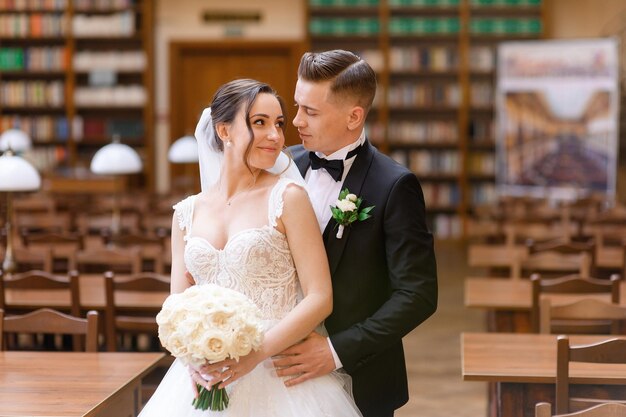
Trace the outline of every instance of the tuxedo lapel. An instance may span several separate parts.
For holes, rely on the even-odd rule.
[[[357,155],[355,160],[341,188],[342,190],[348,188],[351,193],[360,196],[366,176],[374,156],[374,150],[367,140]],[[324,231],[323,235],[330,266],[331,275],[334,273],[338,265],[349,237],[351,228],[350,226],[345,227],[342,238],[337,240],[336,235],[338,226],[332,216]]]

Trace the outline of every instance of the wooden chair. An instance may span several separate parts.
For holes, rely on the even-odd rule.
[[[51,248],[26,248],[21,247],[17,248],[13,248],[12,253],[16,266],[16,270],[13,272],[25,272],[31,270],[40,270],[52,273],[53,269],[53,254]],[[4,259],[5,253],[3,248],[0,248],[0,259]]]
[[[589,269],[589,274],[595,273],[596,263],[596,243],[593,238],[580,241],[574,241],[567,237],[542,241],[538,241],[530,239],[525,242],[528,249],[529,256],[541,253],[550,253],[570,256],[573,260],[577,255],[586,254],[586,260],[589,264],[584,266]]]
[[[626,417],[626,405],[619,403],[615,403],[609,402],[600,404],[587,409],[571,413],[564,414],[552,415],[551,410],[551,404],[543,402],[536,404],[535,417]]]
[[[44,212],[40,213],[22,212],[15,215],[16,221],[16,228],[20,233],[33,232],[49,232],[59,233],[68,232],[71,228],[71,219],[68,213],[59,212],[53,213]]]
[[[509,245],[523,244],[530,239],[537,240],[548,240],[561,238],[571,240],[571,237],[577,234],[577,225],[569,224],[564,226],[558,217],[550,217],[538,220],[531,218],[522,220],[508,221],[502,226],[506,239],[506,243]]]
[[[142,269],[142,264],[141,249],[137,247],[123,249],[111,248],[106,248],[86,249],[75,253],[72,259],[72,269],[75,269],[82,273],[103,273],[110,270],[117,273],[132,274],[140,273]]]
[[[569,275],[559,278],[543,279],[540,274],[532,274],[530,279],[532,287],[532,296],[531,319],[532,328],[534,332],[540,332],[540,299],[543,294],[570,294],[574,295],[597,294],[610,294],[611,302],[616,304],[620,303],[620,276],[616,274],[612,275],[609,281],[592,278],[585,278],[579,275]]]
[[[561,414],[580,410],[608,400],[602,400],[586,398],[574,398],[570,397],[569,384],[569,364],[572,362],[595,363],[614,364],[621,364],[626,363],[626,340],[622,339],[610,339],[596,344],[586,345],[571,346],[568,337],[563,335],[558,337],[557,342],[556,398],[556,410],[557,414]]]
[[[156,312],[142,312],[121,307],[116,301],[129,293],[138,292],[143,294],[150,293],[162,293],[164,300],[170,292],[170,277],[152,273],[143,273],[125,277],[115,277],[112,272],[106,272],[105,277],[106,299],[105,315],[106,341],[108,351],[116,351],[123,348],[125,336],[131,336],[130,340],[134,342],[137,336],[148,335],[151,341],[155,341],[158,334],[158,326],[156,322]],[[171,364],[174,358],[170,355],[166,355],[159,363],[158,367],[144,378],[142,382],[142,397],[147,399],[151,397],[163,376]],[[155,349],[163,350],[158,342],[151,347]]]
[[[586,252],[571,253],[550,250],[535,252],[525,257],[519,256],[511,260],[511,278],[518,279],[524,276],[528,276],[533,273],[540,273],[545,276],[555,277],[562,276],[566,274],[578,274],[584,277],[590,277],[593,260],[593,256]]]
[[[105,245],[107,248],[123,250],[130,248],[139,248],[142,256],[142,266],[141,271],[150,271],[158,273],[163,273],[163,256],[166,251],[165,243],[166,239],[164,232],[157,234],[120,234],[114,235],[107,231],[103,231],[102,237]]]
[[[540,303],[540,333],[551,333],[553,320],[558,320],[562,329],[558,332],[563,332],[563,327],[567,327],[566,333],[570,334],[591,333],[606,333],[605,328],[609,328],[610,334],[618,334],[620,321],[626,320],[626,307],[593,298],[583,298],[577,301],[565,305],[553,306],[549,298],[543,298]],[[602,330],[597,330],[598,322],[603,321],[606,323]],[[564,324],[570,322],[570,325]]]
[[[98,343],[98,313],[95,311],[89,311],[85,319],[68,315],[49,308],[44,308],[22,315],[5,317],[4,311],[0,308],[0,351],[5,350],[4,341],[6,333],[33,334],[42,334],[81,335],[85,336],[85,350],[88,352],[97,352]]]
[[[56,204],[55,200],[51,195],[41,192],[29,193],[20,195],[13,200],[13,210],[17,213],[25,212],[38,213],[46,212],[52,214],[56,214]]]
[[[172,217],[172,208],[166,213],[155,212],[151,212],[147,213],[145,217],[142,218],[142,227],[149,233],[154,233],[158,235],[164,235],[162,234],[171,235]]]
[[[513,259],[524,259],[528,254],[528,249],[522,245],[511,246],[503,244],[469,243],[468,248],[468,252],[467,257],[469,266],[473,268],[488,268],[488,276],[503,276],[508,277],[512,276],[512,271]]]
[[[80,233],[85,236],[90,235],[95,235],[100,236],[102,232],[108,230],[110,231],[112,226],[112,211],[103,210],[105,211],[100,211],[84,213],[79,214],[77,221],[77,226]],[[140,217],[139,213],[133,209],[129,211],[122,211],[120,214],[120,232],[125,233],[139,233]]]
[[[52,273],[39,270],[32,270],[12,275],[8,275],[0,271],[0,308],[6,311],[20,311],[15,306],[7,305],[5,293],[7,290],[28,292],[31,291],[45,292],[59,291],[67,294],[67,303],[70,307],[69,312],[75,316],[80,316],[80,300],[79,279],[77,271],[70,271],[67,276],[50,274]]]
[[[26,312],[28,309],[9,304],[6,299],[6,291],[10,289],[15,295],[18,291],[26,296],[29,294],[33,294],[45,292],[47,294],[55,293],[65,296],[66,303],[69,307],[68,311],[72,316],[79,317],[81,313],[80,298],[79,277],[77,271],[72,271],[65,275],[56,275],[45,271],[37,270],[33,270],[11,275],[0,272],[0,309],[2,309],[7,313],[17,314]],[[73,344],[75,350],[81,350],[81,345],[80,338],[74,338]]]
[[[22,242],[24,247],[30,250],[50,250],[52,258],[52,272],[56,273],[69,271],[72,257],[74,253],[84,249],[84,241],[81,235],[74,233],[57,233],[53,232],[41,233],[29,233],[27,232],[22,234]]]
[[[125,310],[116,303],[116,299],[124,293],[135,292],[144,294],[149,292],[156,293],[163,293],[165,297],[170,291],[170,278],[166,276],[152,273],[144,273],[136,274],[126,277],[115,277],[113,272],[109,271],[105,273],[106,304],[105,311],[105,319],[107,350],[112,351],[118,351],[117,336],[124,333],[135,334],[147,334],[155,336],[159,333],[156,321],[156,312],[142,313],[135,311]]]

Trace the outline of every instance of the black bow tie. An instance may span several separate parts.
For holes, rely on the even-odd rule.
[[[335,181],[341,181],[343,175],[344,169],[344,161],[349,159],[357,155],[362,145],[361,145],[349,152],[346,156],[345,160],[339,159],[328,160],[324,158],[321,158],[314,153],[316,152],[310,152],[309,155],[311,163],[311,169],[315,170],[323,168],[328,172]]]

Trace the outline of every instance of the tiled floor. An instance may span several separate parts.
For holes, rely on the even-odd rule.
[[[484,327],[484,316],[482,312],[465,309],[463,305],[463,282],[469,271],[467,266],[465,245],[452,242],[441,242],[436,245],[439,283],[439,306],[436,314],[404,338],[404,343],[409,375],[410,402],[395,413],[396,417],[484,417],[486,413],[486,402],[487,388],[485,383],[463,382],[461,375],[460,342],[460,333],[466,331],[482,331]]]

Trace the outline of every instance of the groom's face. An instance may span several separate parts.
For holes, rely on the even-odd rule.
[[[320,152],[326,155],[331,154],[354,141],[348,126],[350,111],[351,107],[334,96],[330,89],[331,81],[314,82],[298,79],[294,97],[297,108],[297,113],[293,121],[294,126],[297,127],[302,144],[307,150]]]

